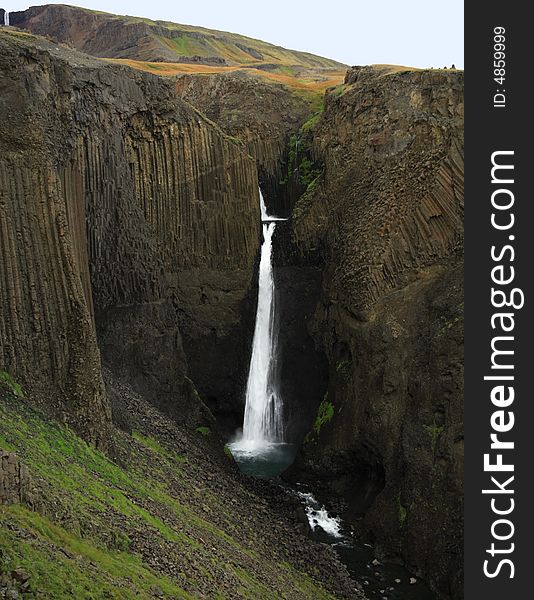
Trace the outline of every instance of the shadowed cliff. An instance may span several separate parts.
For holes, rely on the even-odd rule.
[[[422,71],[382,66],[352,68],[343,85],[330,91],[325,98],[325,112],[310,132],[301,133],[301,147],[320,173],[294,207],[292,225],[293,264],[322,265],[322,293],[308,324],[309,332],[329,358],[328,387],[291,476],[317,484],[362,533],[366,533],[384,556],[399,556],[418,574],[426,577],[443,597],[461,597],[462,560],[463,430],[463,302],[462,269],[463,237],[463,73],[454,71]],[[282,340],[282,345],[293,345],[293,340]]]
[[[241,324],[243,303],[249,288],[259,241],[257,167],[236,143],[178,98],[170,81],[97,61],[24,34],[2,33],[0,60],[0,192],[2,216],[1,307],[0,363],[53,412],[72,422],[92,440],[103,441],[110,413],[101,382],[99,353],[95,337],[95,323],[104,362],[132,382],[133,387],[181,419],[209,419],[187,374],[200,378],[205,362],[193,360],[189,369],[184,346],[217,345],[226,356],[225,339],[231,335],[248,337]],[[227,376],[239,379],[242,358],[237,353],[226,357]]]

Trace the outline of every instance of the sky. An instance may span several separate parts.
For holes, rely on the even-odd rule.
[[[115,0],[100,0],[26,3],[19,0],[0,0],[0,6],[9,11],[24,10],[30,5],[43,4],[70,4],[118,14],[126,14],[200,26],[238,33],[288,48],[310,52],[351,65],[377,64],[382,63],[421,67],[463,66],[463,0],[449,0],[445,3],[428,0],[268,0],[256,3],[249,0],[201,0],[173,1],[157,0],[120,2]]]

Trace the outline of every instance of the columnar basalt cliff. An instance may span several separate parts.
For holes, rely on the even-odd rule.
[[[176,86],[179,95],[200,110],[210,119],[216,122],[225,132],[242,140],[249,154],[257,160],[265,187],[276,187],[283,176],[282,170],[290,138],[310,116],[312,109],[308,101],[281,84],[264,80],[241,71],[214,75],[183,75],[177,81]],[[273,211],[278,207],[272,206]]]
[[[19,381],[30,403],[73,426],[86,440],[104,450],[119,438],[126,448],[133,433],[145,430],[145,450],[171,457],[157,443],[158,427],[176,430],[171,441],[192,449],[218,476],[201,475],[211,493],[206,513],[216,513],[220,476],[230,491],[238,475],[209,428],[215,415],[228,430],[242,410],[255,304],[254,278],[261,236],[258,185],[262,183],[270,213],[292,217],[276,226],[273,246],[279,327],[278,363],[289,440],[304,443],[287,478],[309,483],[386,557],[402,560],[444,599],[461,598],[463,430],[462,426],[463,72],[380,66],[351,68],[343,85],[328,90],[322,115],[314,113],[312,96],[243,72],[163,78],[100,60],[24,32],[0,29],[0,372]],[[259,61],[267,72],[274,67],[256,47],[242,47],[241,37],[60,6],[35,8],[12,15],[12,25],[41,32],[98,56],[200,62]],[[267,45],[277,68],[289,56],[319,70],[333,62]],[[240,488],[239,510],[247,515],[249,490]],[[343,579],[341,597],[363,597]],[[199,60],[184,51],[203,47]],[[225,57],[208,53],[220,45]],[[15,423],[19,409],[13,403],[11,418]],[[19,408],[36,422],[43,418]]]
[[[192,354],[189,367],[186,352],[190,340],[201,353],[204,341],[227,368],[224,376],[238,380],[242,356],[228,354],[226,344],[248,339],[241,323],[259,242],[257,166],[236,143],[178,98],[170,81],[97,61],[24,34],[1,34],[0,183],[2,227],[0,363],[42,404],[76,425],[91,440],[103,443],[110,412],[100,373],[100,356],[95,334],[95,323],[104,362],[120,375],[128,377],[134,387],[181,419],[198,419],[207,414],[189,378],[203,380],[203,370],[213,372],[204,359]]]
[[[326,496],[337,498],[347,517],[355,523],[364,515],[358,529],[369,534],[383,554],[401,556],[415,571],[429,579],[442,597],[461,597],[463,424],[462,407],[462,338],[463,73],[454,71],[415,71],[384,67],[352,68],[344,84],[326,95],[325,112],[313,132],[311,157],[323,166],[323,175],[298,202],[293,212],[292,244],[311,265],[323,261],[322,295],[308,328],[329,359],[329,387],[291,476],[320,483]]]

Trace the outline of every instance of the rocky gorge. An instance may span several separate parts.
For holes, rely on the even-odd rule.
[[[240,475],[224,445],[242,421],[254,323],[261,232],[258,188],[262,189],[270,211],[289,219],[276,225],[273,260],[279,330],[277,366],[288,441],[300,446],[294,463],[282,476],[287,484],[306,483],[362,539],[370,542],[379,561],[400,562],[429,584],[437,599],[462,598],[463,392],[463,71],[422,70],[382,65],[348,68],[344,80],[324,91],[297,88],[249,70],[159,76],[96,57],[116,58],[104,44],[118,41],[97,20],[78,8],[43,10],[11,15],[11,28],[0,31],[0,363],[2,395],[0,450],[15,454],[36,481],[30,515],[18,507],[0,513],[10,541],[0,555],[10,559],[9,578],[36,548],[66,569],[75,567],[81,581],[93,568],[104,590],[110,583],[126,597],[366,598],[331,548],[310,540],[303,510],[276,485]],[[119,54],[124,59],[155,60],[153,41]],[[109,564],[123,551],[132,562],[130,580],[122,580]],[[77,35],[88,18],[97,32],[98,48]],[[37,571],[31,576],[45,597],[55,597],[50,581]],[[298,66],[329,83],[328,65],[317,63]],[[74,463],[62,492],[55,468],[64,461]],[[84,506],[77,520],[69,506]],[[42,448],[49,436],[52,460]],[[21,441],[32,430],[30,445]],[[129,541],[121,543],[121,527]]]

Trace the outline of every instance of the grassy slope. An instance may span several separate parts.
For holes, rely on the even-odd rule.
[[[324,72],[319,76],[310,73],[305,76],[296,77],[288,73],[286,69],[282,67],[274,71],[265,71],[261,69],[252,67],[244,69],[239,66],[218,66],[182,63],[152,62],[127,59],[107,59],[114,63],[127,65],[137,69],[164,76],[177,76],[183,74],[214,74],[227,72],[244,71],[252,76],[257,76],[274,82],[283,84],[299,94],[311,96],[322,96],[327,88],[342,83],[345,74],[345,70],[329,70]]]
[[[342,70],[347,66],[334,60],[301,51],[291,50],[239,34],[210,29],[204,27],[180,24],[166,21],[155,21],[147,18],[124,15],[119,15],[66,5],[58,5],[82,12],[92,13],[99,16],[103,19],[121,22],[125,25],[140,23],[148,25],[154,29],[153,35],[173,51],[178,57],[196,55],[205,57],[212,56],[218,56],[232,62],[242,64],[259,63],[278,63],[284,65],[292,65]],[[169,30],[174,36],[172,40],[165,36],[157,35],[157,28]],[[263,61],[255,58],[240,46],[250,49],[263,55]]]
[[[297,571],[275,552],[266,552],[247,523],[237,522],[231,505],[202,485],[205,466],[197,464],[195,458],[165,447],[155,438],[136,432],[133,437],[116,431],[113,443],[120,466],[86,444],[66,427],[46,420],[15,396],[0,392],[0,448],[17,452],[29,467],[41,500],[35,512],[24,506],[0,507],[0,571],[21,567],[31,574],[31,589],[41,598],[146,598],[155,596],[172,598],[229,597],[225,589],[244,598],[327,598],[331,597],[310,576]]]
[[[101,24],[95,24],[96,30],[107,23],[113,23],[118,27],[126,28],[141,22],[148,26],[150,42],[144,37],[142,42],[151,48],[154,55],[168,56],[171,62],[157,61],[138,60],[135,45],[129,58],[108,58],[114,62],[163,76],[174,76],[193,73],[208,74],[242,70],[253,76],[257,76],[286,86],[315,105],[320,103],[325,90],[342,82],[347,67],[339,62],[304,52],[287,49],[241,35],[198,27],[137,17],[116,15],[67,5],[52,5],[51,9],[57,10],[60,6],[76,13],[90,13],[98,17]],[[178,60],[193,56],[223,58],[228,66],[201,64],[197,62],[173,62],[172,55]],[[80,39],[75,44],[78,48],[88,34],[82,27],[78,35]],[[250,54],[246,49],[251,49],[253,53],[260,53],[262,58]],[[169,32],[169,36],[161,34],[161,28]],[[68,16],[71,21],[74,17]]]

